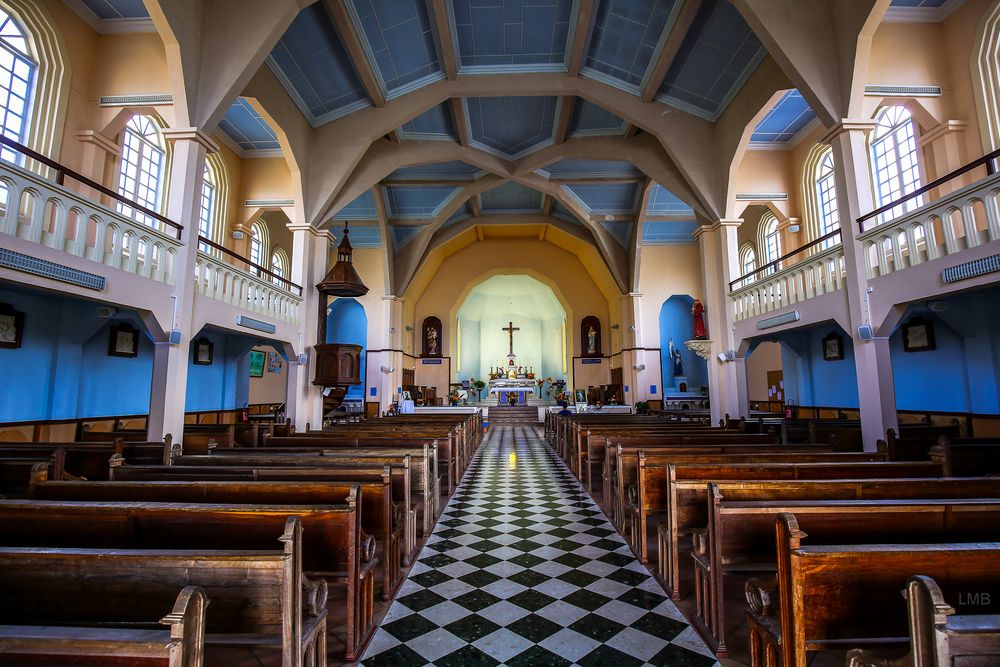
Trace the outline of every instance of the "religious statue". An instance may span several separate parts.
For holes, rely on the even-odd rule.
[[[679,349],[675,348],[671,339],[668,344],[668,349],[673,369],[673,375],[676,377],[684,375],[683,370],[682,357]]]
[[[588,345],[587,350],[587,354],[596,354],[596,338],[597,334],[592,325],[588,331],[587,337]]]
[[[428,355],[438,355],[438,333],[436,327],[429,326],[426,330],[426,335],[428,347]]]
[[[691,313],[693,318],[694,332],[694,338],[697,340],[702,340],[707,339],[706,331],[703,314],[704,312],[704,307],[700,300],[696,299],[692,306]]]

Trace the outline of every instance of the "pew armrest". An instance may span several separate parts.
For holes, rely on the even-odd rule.
[[[855,648],[848,651],[846,658],[846,667],[910,667],[913,663],[911,654],[896,658],[885,658],[875,656],[870,650],[866,649]]]
[[[328,585],[325,579],[320,578],[314,579],[310,579],[304,575],[302,577],[302,583],[305,594],[304,598],[305,610],[310,616],[317,616],[326,612],[328,596]]]
[[[778,589],[777,577],[764,578],[752,577],[745,582],[745,596],[751,613],[759,617],[768,617],[775,614],[777,606],[777,598],[775,594]]]

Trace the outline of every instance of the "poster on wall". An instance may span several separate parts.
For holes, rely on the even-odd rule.
[[[280,355],[275,352],[267,352],[267,369],[268,373],[281,373],[283,361]]]
[[[128,323],[124,322],[110,328],[109,335],[108,356],[132,358],[136,357],[138,353],[138,337],[139,331]]]
[[[258,351],[250,351],[250,377],[263,377],[265,358],[264,352]]]
[[[10,304],[0,304],[0,348],[20,348],[22,339],[24,322],[24,313],[15,311]]]

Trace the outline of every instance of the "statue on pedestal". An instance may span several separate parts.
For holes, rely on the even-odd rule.
[[[694,338],[697,340],[702,340],[707,339],[706,331],[703,314],[704,312],[704,307],[700,300],[696,299],[692,306],[691,313],[693,318],[694,332]]]
[[[682,357],[679,349],[675,348],[671,339],[668,344],[669,355],[672,363],[673,375],[676,377],[684,375]]]
[[[587,354],[595,354],[596,350],[596,330],[591,326],[588,331],[587,338]]]

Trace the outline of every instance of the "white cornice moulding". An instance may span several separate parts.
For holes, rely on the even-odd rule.
[[[102,149],[108,153],[118,155],[121,151],[121,146],[109,139],[99,132],[94,130],[83,130],[76,133],[78,140],[83,143],[90,143]]]
[[[189,140],[198,142],[210,153],[215,153],[219,151],[219,147],[212,137],[200,129],[192,126],[187,128],[164,128],[160,130],[161,133],[167,141]]]

